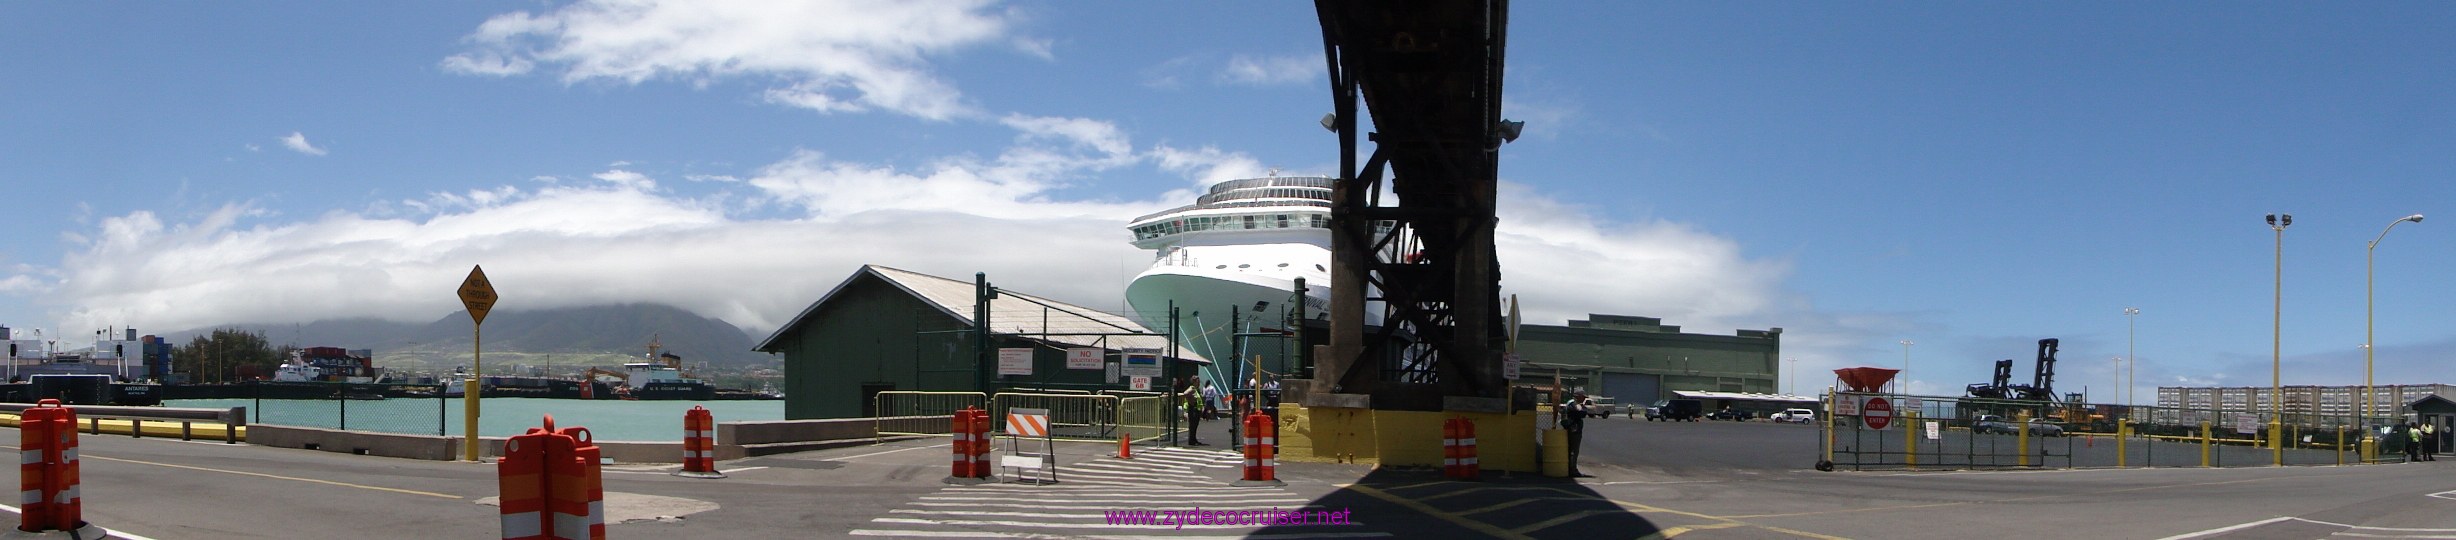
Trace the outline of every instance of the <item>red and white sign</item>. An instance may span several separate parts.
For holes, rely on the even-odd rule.
[[[1067,369],[1096,370],[1104,369],[1105,358],[1103,349],[1095,348],[1069,348],[1067,352]]]
[[[1135,377],[1130,377],[1130,389],[1136,391],[1151,391],[1151,377],[1145,377],[1137,376]]]
[[[1893,405],[1883,397],[1869,397],[1862,407],[1862,418],[1868,429],[1883,430],[1889,426],[1893,418]]]
[[[1048,409],[1036,409],[1016,408],[1008,410],[1006,426],[1006,432],[1011,435],[1029,437],[1048,437]]]

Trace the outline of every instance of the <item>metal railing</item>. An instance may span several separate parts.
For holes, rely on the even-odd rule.
[[[889,436],[949,436],[953,412],[968,408],[988,408],[987,394],[975,392],[883,391],[874,395],[873,414],[876,436],[881,443]]]
[[[1117,436],[1116,430],[1120,423],[1121,398],[1112,395],[1000,393],[992,397],[992,432],[1004,432],[1006,421],[1005,417],[1009,408],[1024,408],[1045,409],[1049,412],[1049,433],[1052,438],[1067,439],[1110,440]]]
[[[2202,467],[2363,464],[2363,427],[2395,424],[2394,418],[2361,419],[2343,415],[2287,414],[2095,404],[2064,404],[1981,398],[1859,394],[1827,394],[1820,418],[1819,466],[1865,470],[2005,468]],[[2401,462],[2410,438],[2376,435],[2375,462]],[[1883,430],[1872,426],[1864,403],[1871,397],[1883,397],[1893,410]]]
[[[248,425],[248,407],[232,407],[225,409],[75,405],[70,406],[90,434],[100,434],[102,430],[101,420],[124,420],[128,422],[128,434],[139,439],[145,436],[146,420],[161,420],[164,424],[175,423],[180,426],[180,440],[194,440],[194,424],[202,420],[221,425],[222,438],[225,443],[237,443],[240,428]],[[22,416],[24,410],[36,405],[20,403],[0,403],[0,412]]]
[[[324,382],[315,381],[251,381],[250,388],[252,423],[348,430],[376,431],[394,433],[431,433],[444,436],[447,427],[447,407],[449,403],[444,385],[428,384]]]

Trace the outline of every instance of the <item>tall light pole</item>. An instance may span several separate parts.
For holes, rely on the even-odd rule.
[[[1902,370],[1902,393],[1906,395],[1910,393],[1910,347],[1915,343],[1907,338],[1899,342],[1904,347],[1904,366]]]
[[[2141,311],[2134,307],[2125,307],[2124,312],[2127,317],[2128,334],[2127,353],[2125,360],[2124,394],[2127,407],[2135,406],[2133,385],[2136,372],[2136,324],[2137,316]]]
[[[2110,359],[2111,363],[2114,367],[2114,371],[2110,378],[2114,378],[2118,389],[2108,399],[2118,398],[2123,395],[2121,388],[2125,385],[2124,362],[2126,358],[2119,356],[2115,356]],[[2092,403],[2099,403],[2093,400]]]
[[[2275,276],[2272,330],[2272,417],[2270,424],[2269,442],[2273,455],[2273,465],[2282,466],[2281,427],[2282,423],[2281,355],[2282,271],[2282,233],[2291,223],[2291,214],[2267,214],[2266,220],[2276,237]]]
[[[1795,356],[1787,359],[1791,363],[1790,384],[1790,389],[1787,393],[1795,394],[1797,390],[1796,386],[1797,366],[1798,359]]]
[[[2415,214],[2392,221],[2366,248],[2366,337],[2363,347],[2365,355],[2365,381],[2361,424],[2365,426],[2364,455],[2366,460],[2372,458],[2373,433],[2368,426],[2369,418],[2374,412],[2373,361],[2373,324],[2375,317],[2375,248],[2396,225],[2407,221],[2419,223],[2425,218],[2422,214]]]

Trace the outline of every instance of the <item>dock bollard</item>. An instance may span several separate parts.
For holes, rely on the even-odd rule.
[[[724,478],[727,476],[715,469],[715,432],[712,412],[700,406],[694,406],[684,416],[683,467],[674,475],[695,478]]]
[[[1243,420],[1243,436],[1244,474],[1241,480],[1231,483],[1235,486],[1285,486],[1284,482],[1275,479],[1276,422],[1270,415],[1258,410],[1247,415]]]
[[[32,532],[55,531],[78,531],[87,526],[82,519],[76,418],[73,409],[65,407],[56,399],[43,399],[36,406],[22,410],[20,420],[21,442],[21,531]]]

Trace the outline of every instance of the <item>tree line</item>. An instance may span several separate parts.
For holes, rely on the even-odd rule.
[[[260,332],[231,328],[221,328],[192,338],[187,344],[177,347],[173,352],[174,371],[190,374],[190,381],[200,383],[214,383],[266,378],[298,348],[293,345],[275,346]]]

